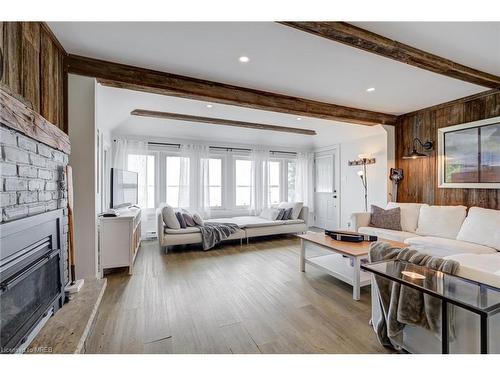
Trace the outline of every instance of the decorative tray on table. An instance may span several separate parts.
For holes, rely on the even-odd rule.
[[[338,241],[357,242],[361,242],[365,241],[372,242],[377,241],[378,237],[376,236],[363,234],[361,233],[346,231],[335,231],[325,230],[325,235],[329,236],[333,239]]]

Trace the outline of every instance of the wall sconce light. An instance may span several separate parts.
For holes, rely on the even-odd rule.
[[[432,150],[434,145],[433,142],[429,140],[424,143],[418,138],[414,138],[413,143],[413,149],[411,153],[403,156],[402,158],[405,159],[415,159],[427,157],[429,155],[417,151],[417,143],[420,144],[420,145],[422,149],[427,151]]]

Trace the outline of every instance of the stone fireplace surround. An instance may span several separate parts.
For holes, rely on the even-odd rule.
[[[0,87],[0,236],[2,244],[0,263],[0,273],[2,300],[10,302],[1,306],[6,316],[5,324],[6,330],[2,336],[2,344],[11,349],[22,348],[45,322],[48,317],[62,306],[64,298],[64,286],[69,283],[68,244],[68,196],[66,170],[70,149],[69,136],[33,110],[28,105]]]
[[[68,196],[66,176],[66,170],[69,154],[71,150],[69,136],[32,109],[26,103],[0,87],[0,227],[6,223],[47,212],[62,209],[63,215],[63,223],[61,243],[62,257],[64,261],[64,282],[69,283],[68,250]]]
[[[65,264],[64,277],[65,282],[68,283],[68,232],[67,187],[65,170],[68,162],[68,155],[60,151],[28,137],[17,131],[0,124],[0,146],[1,150],[0,171],[0,204],[1,210],[0,225],[15,220],[63,208],[63,220],[62,255]]]

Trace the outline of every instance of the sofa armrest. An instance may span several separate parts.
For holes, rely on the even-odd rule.
[[[371,213],[367,212],[360,212],[358,213],[353,213],[351,216],[351,221],[352,227],[350,228],[354,231],[358,231],[359,228],[369,226],[371,215]]]
[[[160,204],[160,207],[156,209],[156,213],[155,211],[157,223],[156,227],[157,235],[160,246],[163,246],[165,234],[164,229],[165,228],[163,220],[162,211],[162,207]]]
[[[308,229],[309,226],[309,220],[310,222],[309,213],[309,209],[307,206],[303,206],[299,215],[298,219],[304,220],[305,224]]]

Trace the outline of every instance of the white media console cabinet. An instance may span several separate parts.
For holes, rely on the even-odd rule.
[[[129,274],[132,274],[134,263],[141,240],[141,210],[137,208],[127,208],[118,210],[120,216],[112,217],[99,217],[99,269],[102,278],[104,269],[122,267],[129,267]]]

